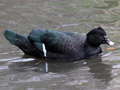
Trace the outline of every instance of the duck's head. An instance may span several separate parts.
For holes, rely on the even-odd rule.
[[[115,45],[115,43],[109,40],[104,29],[100,27],[96,28],[94,28],[94,29],[87,33],[87,41],[90,45],[95,47],[96,46],[100,46],[102,44]]]

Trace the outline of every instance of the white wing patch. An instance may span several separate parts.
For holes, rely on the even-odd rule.
[[[45,47],[45,46],[44,42],[42,45],[43,47],[44,57],[46,57],[46,53],[47,51]]]

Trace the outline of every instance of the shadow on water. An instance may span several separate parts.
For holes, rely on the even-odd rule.
[[[48,61],[36,59],[34,61],[22,62],[12,62],[9,66],[9,67],[11,71],[12,72],[17,73],[22,72],[31,71],[31,70],[38,73],[39,74],[50,73],[65,74],[72,72],[73,72],[75,73],[72,75],[76,76],[76,73],[75,72],[84,73],[84,71],[85,71],[89,72],[92,76],[93,78],[97,79],[101,82],[105,82],[107,85],[112,78],[111,69],[112,71],[112,67],[111,65],[103,64],[102,62],[102,58],[100,57],[96,57],[98,58],[84,60],[80,61],[79,60],[75,61]]]
[[[112,65],[103,64],[102,61],[102,60],[103,59],[99,58],[96,60],[87,61],[87,65],[90,69],[89,72],[93,73],[94,78],[98,79],[102,81],[106,81],[104,82],[109,83],[110,80],[112,80],[112,75],[111,71],[112,69]]]

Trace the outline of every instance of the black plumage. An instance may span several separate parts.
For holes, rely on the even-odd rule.
[[[105,44],[114,45],[114,43],[109,40],[106,35],[106,33],[103,28],[99,27],[97,28],[96,28],[87,33],[86,37],[83,36],[83,35],[72,32],[64,31],[55,31],[49,30],[37,29],[33,29],[30,33],[28,37],[24,36],[25,35],[17,34],[17,33],[10,30],[6,30],[4,33],[4,36],[14,45],[18,46],[25,54],[42,58],[58,60],[70,60],[86,58],[94,56],[96,56],[101,53],[102,53],[102,49],[100,47],[101,44]]]

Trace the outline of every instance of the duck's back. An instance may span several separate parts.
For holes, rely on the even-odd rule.
[[[45,57],[48,59],[68,59],[68,60],[72,59],[83,58],[84,56],[83,46],[85,39],[86,38],[82,35],[76,33],[65,31],[58,31],[46,30],[38,29],[36,30],[32,30],[32,31],[29,36],[30,41],[32,40],[37,48],[42,51],[43,49],[42,44],[46,45],[45,46],[46,52],[47,50]],[[38,35],[38,33],[42,33],[40,34]],[[35,34],[36,32],[37,34]]]
[[[63,50],[63,52],[61,53],[53,53],[50,51],[48,51],[47,56],[49,59],[53,59],[62,60],[60,59],[70,60],[84,58],[84,51],[83,46],[85,41],[85,37],[83,35],[71,32],[65,31],[59,31],[60,33],[64,33],[60,36],[63,37],[58,41],[61,41],[61,45],[58,46],[58,48]],[[64,39],[63,40],[64,36],[64,34],[66,38]]]

